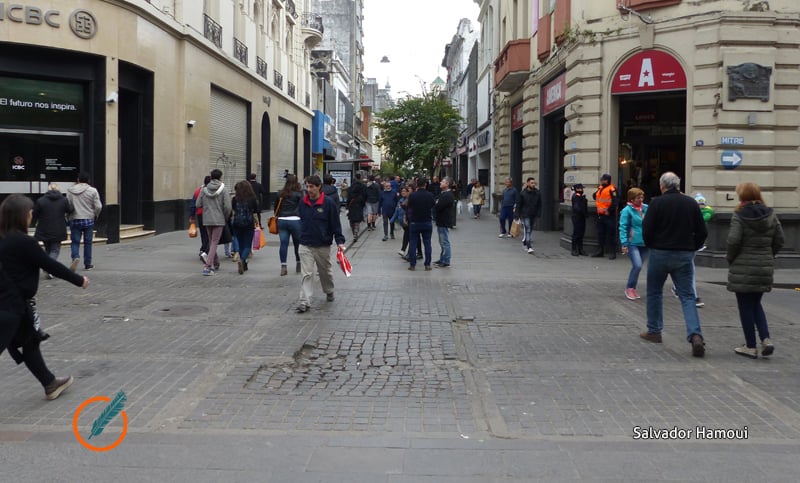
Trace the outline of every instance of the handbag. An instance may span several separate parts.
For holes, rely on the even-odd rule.
[[[234,240],[233,239],[232,233],[230,228],[227,224],[223,226],[223,231],[221,236],[220,237],[219,244],[225,244],[230,243]]]
[[[198,234],[196,224],[193,222],[191,222],[188,231],[188,236],[191,238],[196,238]]]
[[[521,227],[521,220],[519,219],[515,219],[512,224],[510,230],[510,235],[513,237],[517,237],[520,235]]]
[[[268,231],[272,234],[278,234],[278,226],[277,213],[279,212],[282,201],[282,196],[279,200],[274,212],[276,214],[268,219]]]

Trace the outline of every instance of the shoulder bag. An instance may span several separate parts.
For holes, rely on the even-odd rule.
[[[277,215],[280,209],[283,199],[284,198],[280,197],[277,205],[274,211],[274,215],[268,219],[268,231],[272,234],[278,234],[278,222]]]

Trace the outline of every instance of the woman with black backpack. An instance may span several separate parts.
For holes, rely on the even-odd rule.
[[[238,243],[239,253],[238,268],[238,272],[241,276],[248,269],[247,260],[252,250],[255,225],[257,223],[258,203],[255,193],[249,181],[244,180],[237,183],[234,187],[234,196],[232,200],[232,220],[233,234]]]

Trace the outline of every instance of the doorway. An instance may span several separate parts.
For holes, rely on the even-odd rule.
[[[271,185],[271,157],[270,153],[271,139],[271,130],[268,112],[264,112],[262,116],[261,125],[261,184],[266,187],[271,196],[274,191],[275,191]],[[268,199],[266,205],[270,207],[272,206]]]
[[[153,193],[153,74],[134,65],[121,62],[119,70],[120,83],[118,106],[119,140],[118,151],[118,194],[120,215],[119,224],[144,225],[144,229],[157,229],[156,210]],[[109,240],[114,238],[113,227],[109,226]],[[164,229],[171,229],[172,225],[168,224]]]
[[[540,178],[538,182],[542,200],[542,212],[538,229],[543,230],[563,230],[563,214],[559,213],[559,208],[563,191],[565,146],[566,137],[564,133],[564,126],[566,121],[563,108],[543,118],[542,137],[542,155],[540,163]]]
[[[686,95],[684,91],[653,94],[618,95],[620,105],[618,169],[616,175],[621,198],[626,198],[627,190],[633,187],[640,187],[645,193],[645,202],[660,194],[658,179],[665,172],[672,171],[681,178],[681,191],[685,191],[686,159]]]

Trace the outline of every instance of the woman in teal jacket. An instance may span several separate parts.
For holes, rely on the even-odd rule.
[[[640,297],[636,289],[640,272],[648,254],[648,250],[645,245],[642,234],[642,224],[648,205],[643,203],[644,193],[640,188],[631,188],[627,194],[628,204],[620,213],[619,230],[619,236],[623,254],[627,254],[631,261],[632,265],[625,292],[626,297],[631,300],[639,299]]]

